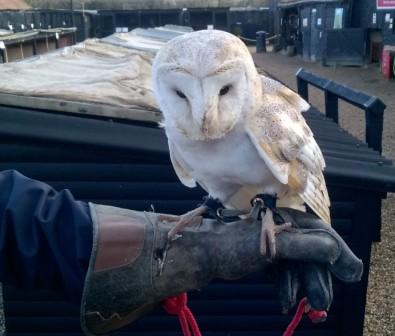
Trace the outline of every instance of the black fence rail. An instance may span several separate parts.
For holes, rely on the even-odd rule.
[[[302,68],[296,73],[297,81],[297,86],[298,92],[307,102],[309,98],[308,91],[309,84],[325,92],[325,115],[330,118],[338,124],[339,122],[339,115],[338,100],[341,99],[365,111],[365,140],[368,146],[381,153],[382,149],[383,115],[386,105],[378,98],[353,89],[334,81],[323,78],[306,71]]]

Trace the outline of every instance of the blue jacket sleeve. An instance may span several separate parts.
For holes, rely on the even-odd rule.
[[[30,289],[47,288],[62,292],[75,298],[81,295],[91,252],[92,242],[92,224],[89,213],[89,209],[86,203],[75,200],[69,190],[56,191],[45,183],[30,179],[15,171],[0,171],[0,281],[17,287]]]

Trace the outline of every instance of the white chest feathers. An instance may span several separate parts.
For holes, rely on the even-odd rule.
[[[170,140],[175,144],[185,166],[191,175],[211,196],[216,197],[225,202],[229,198],[242,187],[249,186],[262,192],[266,192],[276,194],[282,193],[285,186],[280,183],[273,175],[267,167],[262,159],[242,126],[236,126],[233,130],[220,139],[207,141],[194,141],[188,139],[176,131],[172,132],[171,130],[167,132]]]

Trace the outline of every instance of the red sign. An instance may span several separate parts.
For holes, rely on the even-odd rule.
[[[377,0],[377,9],[395,9],[395,0]]]

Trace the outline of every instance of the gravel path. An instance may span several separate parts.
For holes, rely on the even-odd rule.
[[[332,79],[369,94],[379,97],[387,106],[385,113],[383,139],[383,154],[390,159],[395,160],[395,81],[388,81],[380,74],[378,65],[371,65],[365,68],[351,67],[323,67],[318,64],[305,62],[298,57],[287,57],[279,53],[255,54],[251,48],[256,64],[271,73],[291,88],[296,89],[296,80],[295,73],[301,67],[318,75]],[[373,248],[369,283],[364,336],[395,336],[395,194],[389,194],[388,199],[383,202],[382,213],[382,242],[374,244]],[[339,105],[340,125],[358,138],[364,139],[364,114],[358,109],[340,101]],[[322,92],[309,86],[309,94],[311,103],[322,111],[324,110],[324,96]]]

